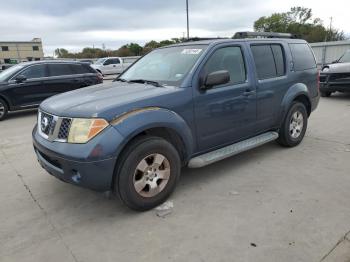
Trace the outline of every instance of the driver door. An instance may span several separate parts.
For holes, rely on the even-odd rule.
[[[218,47],[212,51],[199,73],[199,80],[194,92],[196,128],[197,128],[197,141],[199,151],[206,151],[210,149],[239,141],[254,135],[255,131],[256,117],[256,94],[255,83],[250,76],[248,62],[245,56],[245,46],[241,45],[224,46]],[[220,70],[225,70],[229,72],[230,78],[229,83],[223,85],[215,86],[209,89],[202,89],[201,87],[204,83],[207,75]]]

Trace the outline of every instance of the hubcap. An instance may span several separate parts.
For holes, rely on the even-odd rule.
[[[5,107],[0,101],[0,119],[5,113]]]
[[[167,184],[170,177],[170,164],[167,158],[163,154],[155,153],[157,154],[152,154],[142,159],[137,166],[134,175],[133,179],[134,187],[137,193],[143,197],[153,197],[163,191],[163,190]]]
[[[303,129],[303,116],[301,112],[299,111],[295,111],[297,112],[294,112],[291,118],[289,131],[292,138],[296,139],[297,138],[300,136]]]

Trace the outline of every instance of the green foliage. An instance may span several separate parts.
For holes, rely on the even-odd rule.
[[[275,13],[268,17],[264,16],[260,18],[254,22],[254,30],[258,32],[271,32],[292,33],[297,35],[309,42],[315,42],[344,40],[345,38],[344,32],[333,28],[330,30],[325,27],[322,22],[321,18],[313,18],[312,9],[303,7],[292,7],[289,12],[281,13]]]
[[[99,48],[93,48],[87,47],[82,50],[82,52],[76,53],[69,53],[66,49],[59,48],[55,50],[55,55],[59,58],[98,58],[112,56],[118,56],[122,57],[131,56],[138,56],[143,55],[147,53],[156,48],[178,43],[185,41],[179,38],[174,38],[170,40],[165,40],[158,42],[153,40],[145,44],[143,47],[136,43],[131,43],[124,45],[116,50],[103,50]]]

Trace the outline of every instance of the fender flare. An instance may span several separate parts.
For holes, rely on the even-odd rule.
[[[152,107],[146,107],[148,108],[137,109],[130,111],[119,116],[109,123],[125,138],[117,153],[118,156],[121,150],[129,143],[129,141],[139,134],[149,129],[156,128],[164,128],[169,129],[175,132],[179,137],[182,140],[185,151],[185,159],[187,160],[192,154],[194,150],[195,143],[191,129],[185,120],[181,116],[174,112],[170,110],[164,108]]]
[[[291,86],[287,91],[282,100],[280,112],[279,117],[279,123],[282,123],[292,103],[296,98],[300,96],[304,96],[306,98],[310,105],[311,105],[311,101],[310,96],[308,89],[306,85],[302,83],[298,83],[296,84]]]

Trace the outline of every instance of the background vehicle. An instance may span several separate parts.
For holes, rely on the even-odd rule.
[[[9,111],[13,111],[37,107],[42,101],[51,96],[61,93],[84,87],[101,83],[103,82],[102,75],[97,72],[86,63],[74,62],[46,61],[39,61],[35,62],[29,62],[18,64],[0,73],[0,120],[4,119]]]
[[[331,64],[327,65],[323,67],[320,76],[320,89],[322,97],[329,97],[332,93],[337,91],[342,92],[350,92],[350,50],[347,50],[339,59]]]
[[[98,59],[94,64],[90,65],[99,72],[104,75],[113,74],[119,74],[121,73],[128,68],[131,64],[135,62],[139,57],[110,57],[106,58],[102,58]]]
[[[147,210],[160,204],[169,196],[176,186],[182,166],[199,168],[276,139],[283,146],[292,147],[298,145],[303,139],[311,112],[317,107],[319,99],[318,84],[318,74],[315,58],[308,44],[304,40],[290,39],[258,39],[216,40],[189,42],[154,50],[139,60],[111,84],[71,92],[48,99],[41,104],[38,116],[38,124],[33,131],[34,148],[40,163],[49,173],[67,182],[100,191],[115,191],[125,204],[136,210]]]

